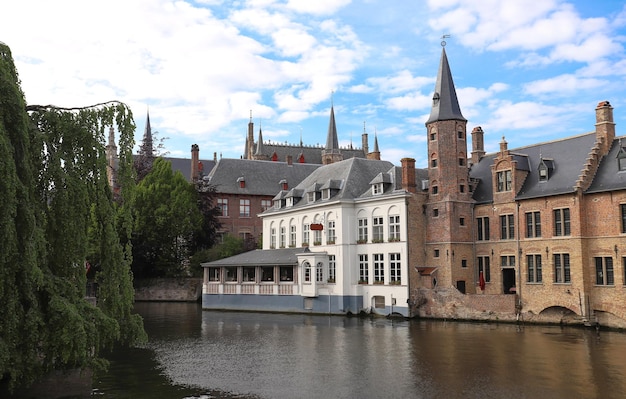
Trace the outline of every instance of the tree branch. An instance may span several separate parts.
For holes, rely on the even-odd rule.
[[[26,105],[26,112],[33,111],[37,111],[42,110],[53,109],[67,111],[83,110],[100,106],[112,104],[125,104],[117,100],[108,101],[88,106],[80,107],[60,107],[53,105]]]

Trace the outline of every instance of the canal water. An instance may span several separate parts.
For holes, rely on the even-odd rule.
[[[107,399],[138,398],[163,399],[258,398],[531,398],[626,398],[626,333],[545,326],[448,322],[350,318],[346,317],[202,311],[198,304],[164,303],[137,303],[136,309],[143,317],[150,340],[146,347],[111,352],[109,371],[95,375],[92,397]]]

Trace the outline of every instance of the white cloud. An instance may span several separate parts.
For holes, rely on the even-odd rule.
[[[338,10],[351,2],[351,0],[317,0],[313,1],[309,0],[288,0],[286,7],[296,12],[301,13],[320,15],[331,15],[338,11]]]
[[[410,91],[415,91],[429,85],[434,87],[435,78],[431,77],[419,77],[421,76],[414,77],[410,71],[406,70],[400,70],[394,76],[376,77],[367,79],[368,84],[377,87],[379,91],[389,94],[395,94]]]
[[[540,80],[529,83],[524,86],[524,91],[529,94],[537,96],[542,95],[557,96],[568,95],[583,90],[592,89],[596,89],[609,83],[608,81],[595,78],[583,78],[570,74],[562,75],[547,79]]]

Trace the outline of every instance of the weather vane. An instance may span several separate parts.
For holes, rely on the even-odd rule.
[[[445,39],[448,38],[450,38],[450,35],[449,34],[445,34],[440,38],[442,39],[441,44],[442,47],[445,47],[447,43],[446,43]]]

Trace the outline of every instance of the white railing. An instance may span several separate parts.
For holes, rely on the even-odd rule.
[[[241,294],[245,295],[249,294],[266,295],[299,295],[300,290],[298,285],[294,283],[242,283],[232,283],[211,282],[203,284],[203,294],[219,294],[234,295]]]

